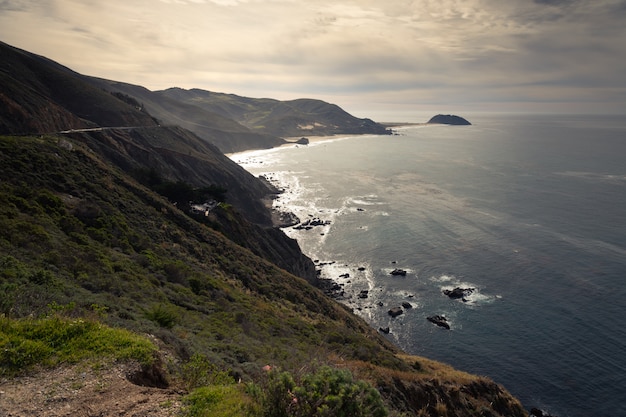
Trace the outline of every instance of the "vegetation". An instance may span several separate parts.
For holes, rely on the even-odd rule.
[[[184,211],[189,212],[189,203],[203,203],[211,200],[215,200],[221,202],[225,201],[226,189],[214,184],[203,187],[196,187],[184,181],[168,181],[161,176],[155,168],[150,169],[137,169],[134,175],[140,182],[159,194],[165,197]]]
[[[30,136],[0,136],[0,386],[3,393],[0,414],[23,415],[56,415],[55,404],[78,404],[86,414],[127,413],[130,406],[140,415],[245,416],[520,416],[525,414],[519,403],[495,383],[422,358],[406,357],[366,323],[302,279],[315,280],[315,266],[283,232],[270,227],[272,218],[263,200],[272,189],[240,168],[214,146],[230,150],[279,145],[283,139],[249,130],[231,119],[211,113],[210,93],[197,91],[199,101],[185,105],[187,91],[152,92],[137,86],[80,76],[59,64],[0,43],[0,134],[37,133]],[[370,120],[353,118],[338,107],[314,100],[260,101],[216,95],[217,106],[241,116],[252,129],[286,132],[323,119],[318,127],[341,125],[352,132],[385,131]],[[188,214],[185,204],[211,198],[221,201],[229,199],[201,219]],[[184,127],[163,126],[150,115],[178,124]],[[198,129],[204,140],[182,127]],[[158,397],[155,407],[142,405]],[[97,126],[127,126],[122,130]],[[120,401],[127,390],[136,393]]]
[[[7,179],[0,187],[0,271],[1,313],[11,317],[37,316],[46,312],[50,303],[62,305],[74,302],[73,316],[92,314],[92,304],[106,307],[106,323],[156,335],[171,342],[182,358],[197,352],[205,354],[222,367],[231,367],[242,376],[253,377],[265,363],[280,361],[286,367],[296,366],[309,355],[310,346],[318,347],[321,356],[327,350],[395,366],[403,366],[394,356],[395,350],[365,324],[306,283],[258,257],[187,216],[165,199],[143,187],[126,175],[109,167],[77,142],[71,150],[60,148],[57,137],[41,138],[5,138],[0,141],[0,174]],[[351,342],[363,339],[361,332],[371,336],[358,343]]]
[[[91,319],[62,317],[57,314],[39,319],[27,318],[16,320],[0,316],[0,376],[10,376],[28,371],[35,365],[51,367],[64,363],[75,363],[85,360],[96,361],[111,360],[135,360],[145,367],[153,363],[156,347],[146,339],[124,329],[114,329]]]
[[[445,405],[448,415],[480,415],[479,407],[492,407],[483,400],[488,397],[504,415],[522,415],[518,403],[493,383],[468,376],[462,378],[446,368],[427,365],[425,361],[400,357],[398,350],[357,317],[313,287],[193,219],[169,201],[115,167],[79,141],[52,136],[35,137],[0,137],[0,259],[1,368],[4,375],[15,375],[38,366],[46,367],[86,360],[134,360],[144,363],[154,357],[155,346],[136,334],[151,334],[172,353],[174,359],[163,362],[169,381],[187,391],[184,409],[188,416],[217,415],[373,415],[398,415],[403,410],[422,410],[423,415],[437,415]],[[242,228],[251,239],[262,240],[252,228]],[[269,374],[262,369],[268,363],[283,370]],[[271,404],[281,404],[280,412]]]
[[[232,384],[230,385],[215,385],[202,387],[195,390],[188,395],[185,399],[186,406],[183,412],[183,417],[241,417],[258,415],[258,407],[244,391],[243,387]]]
[[[299,382],[295,380],[291,373],[271,370],[264,387],[257,395],[262,405],[262,412],[263,416],[284,417],[294,416],[299,417],[383,417],[387,416],[388,412],[378,391],[365,381],[355,381],[348,370],[342,370],[322,365],[316,372],[304,375]]]

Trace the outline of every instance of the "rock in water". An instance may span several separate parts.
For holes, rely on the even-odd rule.
[[[450,329],[450,325],[448,324],[447,320],[444,316],[438,315],[433,315],[435,316],[431,316],[427,317],[427,320],[436,325],[440,327],[442,327],[449,330]]]
[[[466,297],[472,294],[474,290],[474,288],[463,288],[457,287],[452,290],[446,290],[448,289],[443,290],[443,294],[453,299],[460,299],[465,302],[467,301]]]
[[[436,124],[459,125],[471,125],[471,123],[465,119],[459,116],[453,115],[448,115],[438,114],[430,119],[426,124]]]

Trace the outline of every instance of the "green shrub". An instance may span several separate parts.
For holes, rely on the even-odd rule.
[[[236,381],[227,373],[229,372],[219,370],[216,365],[208,360],[205,356],[198,354],[194,354],[182,367],[182,378],[187,389],[191,390],[199,387],[211,385],[225,385],[232,384]]]
[[[388,415],[379,392],[365,381],[355,381],[349,371],[323,366],[314,373],[305,375],[298,384],[290,373],[271,371],[266,387],[260,390],[256,390],[258,399],[263,409],[263,416],[270,417],[384,417]]]
[[[171,328],[177,323],[178,319],[178,315],[174,309],[170,306],[162,304],[158,304],[153,306],[145,312],[146,318],[156,323],[160,326],[166,328]]]
[[[214,385],[196,389],[185,398],[185,406],[182,413],[184,417],[240,417],[258,415],[255,411],[252,400],[243,392],[241,385]]]

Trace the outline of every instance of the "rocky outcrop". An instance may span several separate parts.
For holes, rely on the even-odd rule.
[[[434,324],[438,326],[449,330],[450,326],[447,320],[444,316],[438,315],[433,315],[435,316],[431,316],[427,317],[427,320]]]
[[[331,224],[331,220],[324,220],[317,218],[311,218],[293,227],[293,229],[298,230],[310,230],[315,227],[320,226],[326,226]]]
[[[305,137],[303,137],[293,142],[300,145],[308,145],[309,143],[309,139]]]
[[[461,417],[480,416],[503,417],[527,417],[528,414],[517,400],[496,383],[484,378],[473,378],[461,379],[455,383],[451,383],[440,378],[410,379],[401,379],[397,377],[383,375],[377,381],[379,388],[385,397],[394,404],[406,407],[404,414],[434,417],[445,415]],[[421,366],[419,360],[414,366],[428,367],[428,361]]]
[[[403,314],[403,311],[401,307],[394,307],[389,310],[388,313],[392,318],[394,318],[398,316]]]
[[[458,125],[471,125],[471,123],[465,119],[459,116],[453,115],[448,115],[438,114],[430,119],[426,124],[435,124]]]
[[[452,299],[460,299],[465,302],[466,301],[467,301],[466,297],[470,295],[474,292],[474,288],[463,288],[457,287],[452,290],[448,290],[446,289],[442,291],[444,295],[445,295]]]
[[[530,412],[530,417],[557,417],[553,415],[540,409],[533,407]]]

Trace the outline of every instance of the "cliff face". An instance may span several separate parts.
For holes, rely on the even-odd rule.
[[[254,224],[243,221],[236,211],[218,207],[209,214],[209,220],[214,221],[217,225],[216,229],[223,233],[236,243],[267,259],[276,265],[296,275],[306,279],[311,285],[316,285],[317,275],[314,263],[302,253],[297,241],[289,238],[278,228],[261,228]]]

